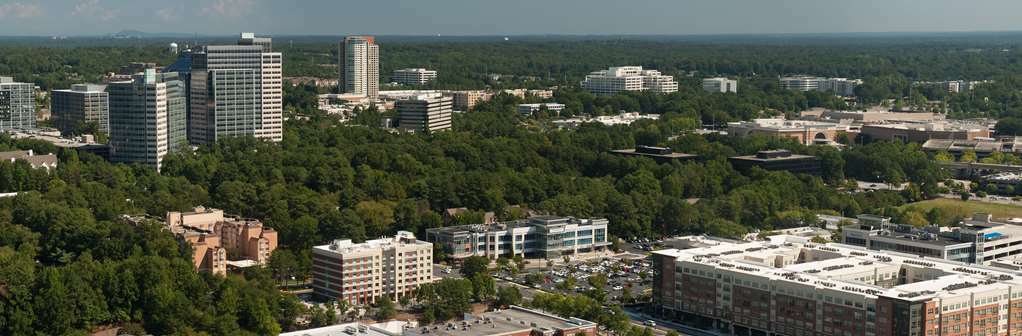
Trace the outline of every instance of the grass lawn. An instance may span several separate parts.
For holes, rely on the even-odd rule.
[[[940,198],[938,199],[928,200],[904,205],[900,208],[903,210],[910,208],[920,210],[924,213],[933,208],[939,208],[953,214],[963,217],[969,217],[973,213],[979,212],[992,214],[994,218],[1013,218],[1017,217],[1022,218],[1022,206],[1009,205],[1005,204],[976,201],[975,200],[965,201],[952,199]]]

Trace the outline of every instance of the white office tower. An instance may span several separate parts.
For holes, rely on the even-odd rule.
[[[339,52],[339,89],[340,93],[354,94],[361,95],[374,100],[378,97],[379,85],[379,51],[373,36],[348,36],[340,43]]]
[[[450,129],[452,124],[453,98],[440,95],[420,95],[401,100],[394,102],[399,115],[399,127],[406,130],[430,133]]]
[[[187,148],[186,123],[185,86],[174,72],[157,74],[154,69],[148,69],[143,73],[134,75],[132,81],[115,82],[108,85],[109,103],[111,161],[125,163],[139,163],[158,170],[161,168],[162,159],[170,152]]]
[[[0,130],[23,129],[34,129],[36,126],[36,114],[34,90],[34,85],[30,83],[15,82],[12,77],[0,77]]]
[[[654,70],[645,70],[639,66],[623,66],[621,67],[613,67],[606,70],[597,71],[589,74],[582,83],[582,87],[587,90],[596,95],[613,95],[620,92],[631,91],[648,91],[656,93],[670,93],[677,92],[678,88],[678,83],[674,80],[673,76],[663,75],[658,71]]]
[[[737,93],[738,82],[739,81],[721,77],[716,78],[707,78],[703,80],[702,85],[704,91],[709,92],[715,92],[726,93],[728,92]]]
[[[190,88],[189,141],[195,144],[211,144],[220,139],[231,137],[253,137],[275,141],[282,141],[282,53],[268,51],[272,46],[269,38],[257,38],[246,33],[239,41],[239,45],[224,45],[206,46],[192,54]]]
[[[437,75],[436,71],[419,68],[410,68],[408,69],[403,69],[395,70],[392,75],[392,81],[404,85],[424,85],[436,79]]]

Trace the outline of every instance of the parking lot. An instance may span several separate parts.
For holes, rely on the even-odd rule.
[[[599,274],[606,276],[607,283],[604,289],[608,303],[632,303],[642,300],[648,300],[650,294],[649,290],[653,274],[652,265],[647,259],[628,259],[610,257],[581,261],[573,261],[565,265],[556,265],[552,267],[530,268],[513,274],[506,270],[499,270],[494,274],[497,278],[549,292],[568,294],[578,294],[585,293],[593,289],[588,280],[591,276]],[[632,299],[623,302],[622,297],[626,291]]]

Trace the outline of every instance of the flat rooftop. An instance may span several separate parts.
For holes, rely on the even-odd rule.
[[[644,156],[657,158],[676,159],[683,159],[694,158],[698,156],[693,154],[671,152],[673,153],[662,154],[646,153],[640,152],[635,149],[621,149],[619,150],[611,150],[610,152],[617,154],[630,155]]]
[[[491,311],[477,316],[470,316],[465,320],[418,327],[406,330],[404,336],[467,336],[516,334],[525,331],[551,332],[582,327],[595,327],[596,323],[575,318],[569,319],[562,318],[541,311],[528,309],[512,305],[509,309]]]
[[[824,244],[815,244],[802,237],[779,235],[769,237],[767,241],[742,242],[738,243],[721,242],[717,245],[683,250],[673,249],[656,251],[655,254],[673,258],[680,262],[686,262],[714,268],[719,271],[751,275],[775,281],[791,282],[814,287],[818,290],[831,290],[862,295],[868,298],[883,296],[912,300],[939,297],[957,297],[964,294],[985,292],[1009,287],[1017,289],[1022,287],[1022,281],[1015,277],[1021,273],[1010,270],[887,251],[868,250],[855,246],[832,243]],[[907,270],[929,276],[922,280],[885,287],[873,283],[851,280],[846,275],[876,273],[878,269],[891,270]],[[797,255],[797,262],[776,267],[769,255]]]

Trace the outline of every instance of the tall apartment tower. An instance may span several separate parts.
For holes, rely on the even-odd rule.
[[[182,149],[187,147],[186,127],[185,85],[174,72],[157,74],[154,69],[148,69],[142,73],[134,75],[131,81],[115,82],[108,85],[111,158],[113,162],[140,163],[159,170],[163,159],[168,153]]]
[[[399,127],[403,129],[418,132],[435,132],[450,129],[452,124],[453,101],[452,97],[436,95],[420,95],[409,99],[399,100],[395,102],[395,107],[398,112],[399,118]]]
[[[348,36],[340,43],[339,52],[339,91],[342,93],[359,94],[375,100],[378,96],[379,84],[379,52],[373,36]]]
[[[0,77],[0,130],[21,129],[34,129],[36,126],[36,113],[34,91],[34,85],[30,83],[15,82],[12,77]]]
[[[271,47],[270,38],[258,38],[248,32],[239,39],[239,45],[210,45],[191,53],[189,96],[188,137],[190,142],[196,144],[211,144],[222,138],[233,137],[252,137],[274,141],[282,141],[282,53],[268,51]]]
[[[107,85],[97,84],[75,84],[68,90],[52,90],[51,95],[51,109],[52,119],[55,127],[65,134],[69,134],[82,125],[90,123],[95,123],[100,131],[109,134],[109,97],[106,91]]]

